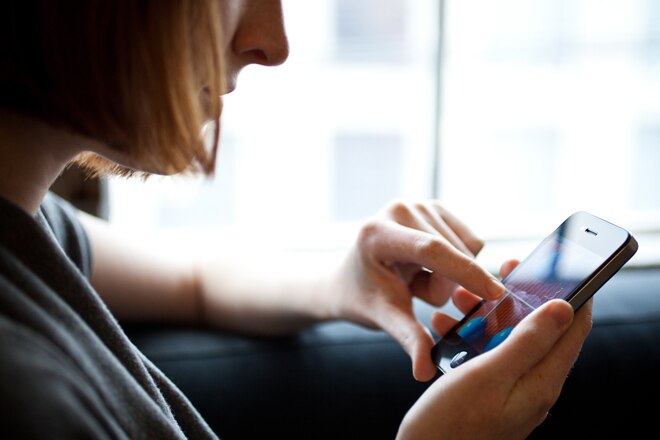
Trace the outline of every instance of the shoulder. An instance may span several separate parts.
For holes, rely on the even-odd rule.
[[[77,209],[68,202],[52,192],[48,192],[41,205],[39,214],[48,227],[52,232],[60,245],[68,256],[79,268],[84,275],[89,279],[91,272],[91,251],[88,237],[82,225],[79,220]]]

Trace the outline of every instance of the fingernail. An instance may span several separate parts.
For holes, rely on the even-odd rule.
[[[496,299],[500,297],[504,294],[505,290],[504,286],[503,285],[500,281],[493,277],[487,287],[487,290],[489,294],[494,298],[492,299]]]

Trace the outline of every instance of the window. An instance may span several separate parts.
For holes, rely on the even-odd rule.
[[[658,50],[660,25],[660,0],[547,0],[532,2],[521,0],[475,1],[446,0],[444,9],[443,80],[441,91],[441,147],[438,193],[475,228],[490,238],[539,237],[573,211],[586,210],[626,226],[638,233],[658,233],[660,226],[659,181],[660,139],[658,128],[660,117],[660,55]]]

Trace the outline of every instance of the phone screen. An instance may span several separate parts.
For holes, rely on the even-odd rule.
[[[478,352],[485,352],[499,345],[508,335],[516,324],[535,309],[554,298],[569,299],[571,295],[591,273],[597,270],[604,261],[603,257],[558,234],[554,234],[539,245],[536,250],[503,281],[506,291],[504,296],[495,301],[483,301],[465,322],[457,330],[458,335],[467,342]]]

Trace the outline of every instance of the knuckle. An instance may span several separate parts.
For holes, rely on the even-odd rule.
[[[435,258],[441,256],[444,252],[444,245],[442,241],[437,237],[431,235],[423,234],[418,237],[415,243],[416,248],[417,252],[421,255],[429,255]]]
[[[422,234],[417,239],[415,245],[417,254],[420,255],[427,256],[432,261],[439,265],[440,264],[453,272],[459,263],[452,257],[450,248],[452,247],[444,237],[427,234]]]
[[[465,273],[466,277],[469,277],[475,274],[478,274],[481,270],[480,266],[479,266],[475,260],[471,259],[465,259],[467,260],[462,263],[463,270],[464,268],[463,272]]]
[[[389,203],[387,208],[387,212],[393,217],[397,219],[403,218],[404,219],[410,218],[411,214],[411,206],[402,199],[396,199]]]
[[[377,238],[382,227],[382,222],[377,219],[371,219],[362,225],[359,231],[357,241],[359,248],[368,248],[372,247],[373,243]]]

